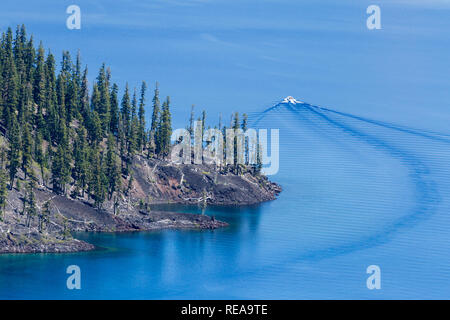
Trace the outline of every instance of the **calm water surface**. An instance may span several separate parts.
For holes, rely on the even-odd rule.
[[[321,298],[450,298],[450,231],[449,201],[450,183],[450,136],[379,122],[304,104],[280,104],[263,113],[253,114],[250,120],[255,127],[280,128],[280,172],[271,178],[285,188],[277,200],[257,206],[238,208],[209,208],[206,213],[231,224],[228,228],[212,231],[165,231],[119,234],[78,234],[78,238],[91,242],[105,249],[87,253],[64,254],[0,255],[0,298],[54,298],[61,299],[84,298],[182,299]],[[80,266],[82,273],[82,289],[78,291],[67,290],[65,268],[73,264]],[[382,273],[382,290],[366,289],[366,268],[373,264],[379,265]],[[198,213],[198,207],[168,206],[164,209]]]

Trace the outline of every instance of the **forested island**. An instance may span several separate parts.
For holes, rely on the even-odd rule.
[[[139,88],[129,88],[127,83],[120,93],[118,84],[112,82],[111,71],[103,63],[93,84],[88,84],[88,69],[82,66],[80,52],[74,60],[68,51],[63,52],[59,67],[54,55],[40,44],[36,47],[32,36],[28,37],[24,26],[18,26],[15,32],[9,27],[2,35],[0,47],[0,253],[57,252],[69,252],[95,249],[93,245],[73,238],[72,233],[77,231],[117,232],[177,228],[214,229],[228,225],[206,215],[182,214],[155,210],[152,205],[162,203],[196,204],[204,209],[208,205],[233,205],[254,204],[274,199],[282,189],[261,173],[261,164],[243,165],[238,163],[225,165],[205,164],[175,164],[167,160],[172,146],[171,104],[170,97],[160,100],[158,84],[154,87],[151,103],[147,104],[147,85],[144,81]],[[245,113],[240,122],[238,113],[234,113],[229,128],[246,130],[247,120]],[[193,107],[187,128],[192,135],[195,114]],[[204,110],[201,115],[202,131],[206,128],[206,114]],[[151,109],[151,122],[147,124],[145,110]],[[227,130],[220,122],[215,128]]]

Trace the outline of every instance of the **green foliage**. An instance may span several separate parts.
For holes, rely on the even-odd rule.
[[[22,143],[22,170],[24,171],[25,179],[27,178],[27,174],[32,162],[32,156],[33,142],[30,125],[29,123],[25,123],[24,125]]]
[[[88,81],[88,69],[82,66],[80,52],[73,61],[69,51],[63,51],[61,62],[57,63],[54,55],[46,50],[41,42],[35,49],[33,37],[28,37],[24,26],[18,26],[14,33],[10,27],[2,35],[0,41],[0,129],[5,132],[7,152],[0,168],[0,211],[4,207],[7,195],[7,175],[9,175],[9,187],[13,188],[18,175],[23,173],[26,189],[25,206],[28,222],[37,214],[34,193],[36,179],[46,185],[48,177],[54,192],[65,194],[68,189],[75,190],[72,194],[83,197],[87,194],[99,209],[106,200],[118,199],[123,191],[129,192],[133,182],[131,166],[136,155],[157,156],[163,158],[169,156],[171,145],[171,114],[169,96],[161,106],[158,82],[154,88],[151,117],[147,127],[145,112],[147,85],[143,80],[138,90],[127,85],[121,91],[117,84],[112,84],[110,68],[102,64],[92,86]],[[39,231],[43,230],[50,211],[48,202],[39,214]],[[193,133],[194,108],[193,107],[188,130]],[[206,112],[202,112],[202,128],[204,132],[206,124]],[[33,164],[39,165],[40,175],[33,173]],[[128,186],[122,191],[123,181]],[[119,92],[123,96],[119,104]]]
[[[120,179],[120,169],[119,169],[117,157],[114,143],[114,139],[111,133],[108,138],[107,149],[106,159],[104,169],[108,185],[108,199],[111,200],[113,193],[119,190],[121,182]]]
[[[39,219],[38,228],[39,232],[43,232],[46,228],[47,224],[48,224],[51,213],[50,210],[50,200],[47,200],[43,205],[42,209],[39,214]]]
[[[7,183],[5,171],[2,166],[0,169],[0,221],[4,220],[3,219],[3,215],[6,205],[8,196]]]
[[[24,211],[26,215],[26,225],[29,227],[31,224],[31,222],[37,214],[37,210],[35,196],[34,190],[35,188],[35,183],[34,179],[29,179],[26,189],[26,192],[24,202]]]
[[[163,103],[158,126],[156,134],[156,153],[160,156],[164,158],[169,154],[170,150],[170,140],[172,132],[171,125],[170,101],[170,99],[168,96],[164,103]]]
[[[74,163],[74,167],[72,172],[72,176],[78,189],[81,189],[83,197],[86,188],[89,166],[88,157],[89,153],[87,141],[87,136],[86,129],[81,125],[77,132],[77,135],[75,139],[73,151]]]
[[[138,120],[139,121],[138,128],[138,138],[137,136],[138,141],[137,142],[138,150],[141,151],[145,148],[147,142],[146,135],[145,109],[145,94],[147,87],[146,83],[147,82],[143,81],[141,87],[139,103]]]
[[[54,192],[59,193],[65,193],[66,189],[66,185],[69,181],[71,169],[71,153],[69,147],[69,140],[67,130],[63,120],[61,123],[61,137],[58,137],[60,141],[56,148],[56,152],[52,160],[52,168],[51,166],[53,188]]]
[[[9,133],[9,152],[8,150],[9,167],[10,189],[12,189],[14,184],[15,179],[18,169],[20,162],[20,153],[21,145],[20,132],[18,123],[14,114],[12,118],[12,122],[11,129]]]

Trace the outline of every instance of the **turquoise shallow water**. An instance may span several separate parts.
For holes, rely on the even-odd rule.
[[[280,128],[280,172],[271,179],[281,184],[284,189],[278,200],[256,206],[240,208],[209,208],[206,213],[231,223],[228,228],[212,231],[167,231],[119,234],[79,234],[81,238],[105,249],[91,253],[0,256],[0,298],[58,298],[209,299],[243,299],[260,298],[269,299],[338,298],[375,299],[406,298],[450,298],[449,214],[450,164],[450,136],[368,119],[306,104],[281,103],[264,112],[251,115],[250,120],[253,127]],[[66,290],[66,267],[74,264],[80,266],[82,274],[82,289],[77,291]],[[366,267],[373,264],[381,267],[381,290],[368,290],[366,286]],[[165,209],[198,213],[198,207],[169,206]]]

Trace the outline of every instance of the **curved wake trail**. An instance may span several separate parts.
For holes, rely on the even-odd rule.
[[[433,171],[449,159],[446,153],[438,154],[442,148],[448,148],[450,141],[447,135],[431,131],[421,130],[366,118],[304,103],[280,103],[258,114],[251,115],[248,120],[253,128],[280,128],[280,173],[273,178],[285,187],[279,200],[274,203],[275,208],[278,201],[292,201],[289,205],[298,208],[289,212],[290,215],[314,216],[304,220],[306,226],[298,226],[298,233],[308,234],[308,226],[314,230],[309,234],[316,238],[308,242],[308,237],[294,236],[290,238],[298,243],[280,254],[277,264],[268,264],[264,268],[277,269],[287,264],[301,261],[316,260],[342,255],[388,243],[399,232],[419,224],[434,215],[441,201],[439,183],[434,179]],[[307,192],[308,186],[302,189],[302,183],[312,181],[308,185],[325,192],[315,194],[309,198],[303,198],[302,191]],[[327,223],[327,219],[339,223],[340,216],[346,222],[334,228],[325,226],[322,236],[317,225]],[[301,203],[315,201],[315,197],[331,200],[325,204],[320,203],[311,208]],[[278,228],[288,227],[291,218],[286,215],[286,224],[280,223]],[[307,220],[323,213],[327,212],[316,221]],[[333,175],[329,180],[323,179],[327,175]],[[343,168],[342,176],[334,172],[339,171]],[[353,174],[345,179],[346,172]],[[365,193],[357,191],[364,187]],[[356,193],[353,198],[348,191]],[[450,174],[450,169],[441,176]],[[345,214],[354,209],[352,215]],[[316,174],[320,175],[316,184]],[[324,236],[328,240],[320,242]],[[318,167],[324,169],[314,171]],[[347,187],[353,183],[353,187]]]
[[[430,170],[425,163],[418,155],[389,143],[389,141],[366,132],[353,126],[342,120],[342,116],[355,120],[382,127],[386,129],[395,130],[409,134],[418,135],[428,139],[439,140],[446,143],[450,142],[449,140],[422,133],[419,131],[389,124],[378,121],[371,120],[323,108],[305,105],[304,107],[316,116],[324,120],[326,124],[339,129],[343,133],[357,138],[378,150],[384,151],[388,156],[399,159],[403,165],[409,169],[411,182],[415,188],[415,206],[408,214],[394,220],[382,230],[373,235],[360,239],[359,243],[333,248],[333,252],[344,253],[384,243],[389,240],[392,235],[401,228],[417,223],[435,213],[435,207],[439,200],[438,191],[434,182],[429,175]],[[313,257],[324,256],[331,251],[328,249],[324,251],[314,253]]]

